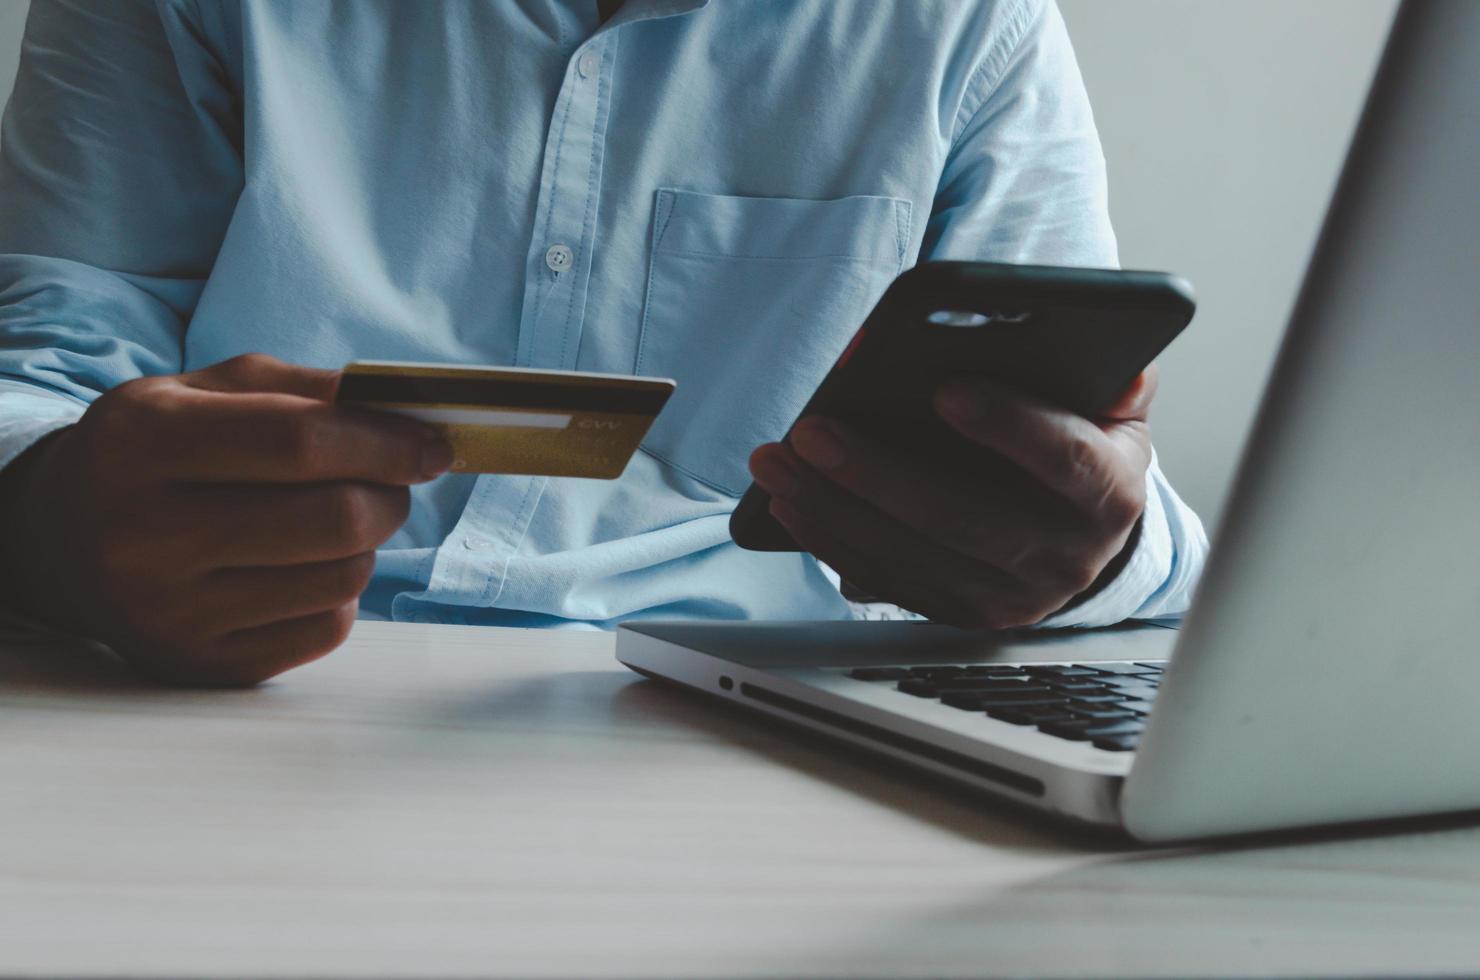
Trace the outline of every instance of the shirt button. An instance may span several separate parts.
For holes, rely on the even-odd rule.
[[[589,78],[597,72],[600,61],[599,55],[593,51],[588,51],[579,58],[577,65],[578,74],[583,78]]]
[[[463,538],[462,545],[466,550],[479,550],[486,549],[490,543],[486,539],[476,536],[468,536]]]
[[[550,247],[545,254],[545,260],[548,267],[558,273],[570,268],[573,262],[573,253],[570,248],[562,244],[557,244]]]

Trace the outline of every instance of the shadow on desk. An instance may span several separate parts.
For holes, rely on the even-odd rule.
[[[1069,950],[1093,951],[1098,973],[1109,975],[1234,975],[1259,972],[1238,967],[1260,961],[1277,962],[1282,975],[1474,975],[1480,956],[1480,828],[1429,823],[1428,830],[1378,836],[1325,835],[1258,847],[1150,853],[1091,861],[980,896],[964,897],[933,907],[927,917],[904,917],[884,925],[870,940],[882,956],[927,934],[970,935],[980,948],[1010,952],[1038,965],[1069,958]]]
[[[99,975],[210,975],[201,964],[232,963],[241,975],[303,975],[315,963],[323,975],[385,975],[588,974],[845,976],[1474,974],[1480,957],[1480,828],[1436,821],[1380,836],[1323,835],[1218,848],[1127,852],[814,735],[781,730],[761,716],[646,681],[611,665],[607,650],[513,650],[514,633],[473,656],[450,656],[443,638],[408,644],[387,630],[383,636],[251,691],[153,693],[102,651],[9,643],[0,657],[0,700],[28,709],[6,717],[6,775],[25,791],[7,801],[8,879],[0,874],[0,973],[22,953],[52,964],[70,948],[98,964],[121,952]]]
[[[984,843],[1033,851],[1062,851],[1067,847],[1087,852],[1118,851],[1135,847],[1132,841],[1111,832],[1055,821],[1051,816],[998,799],[985,797],[947,779],[827,737],[819,733],[746,710],[720,698],[709,698],[654,680],[636,680],[613,694],[613,712],[659,718],[673,724],[690,727],[764,757],[768,763],[787,767],[963,837]]]
[[[757,756],[768,766],[795,772],[964,839],[1028,852],[1063,852],[1066,845],[1090,852],[1125,846],[1124,840],[1080,831],[1066,837],[1061,829],[1049,828],[1043,815],[986,802],[942,779],[830,741],[804,729],[793,729],[716,699],[712,700],[671,688],[621,669],[543,672],[460,689],[456,693],[420,703],[413,717],[402,718],[424,732],[510,731],[543,732],[558,730],[637,746],[645,743],[651,746],[634,756],[646,767],[656,758],[672,758],[662,745],[710,741]]]
[[[593,753],[646,779],[640,792],[622,775],[585,789],[598,793],[674,792],[665,770],[686,764],[680,753],[706,741],[748,754],[774,769],[847,794],[904,821],[983,847],[1032,856],[1075,855],[1077,867],[1015,887],[1028,897],[1069,886],[1099,916],[1121,891],[1196,892],[1235,904],[1242,891],[1290,888],[1288,871],[1308,866],[1313,874],[1338,876],[1355,865],[1379,882],[1398,873],[1399,863],[1419,859],[1420,902],[1449,887],[1460,906],[1480,908],[1480,832],[1474,814],[1232,841],[1174,851],[1137,849],[1123,839],[1066,826],[895,762],[721,702],[640,678],[624,669],[582,669],[534,655],[504,657],[495,669],[479,658],[444,656],[440,644],[365,646],[284,676],[284,681],[249,691],[185,692],[163,690],[139,678],[107,650],[91,644],[6,631],[0,661],[0,697],[96,710],[99,704],[170,713],[189,731],[192,716],[300,724],[293,733],[306,758],[320,758],[325,772],[372,763],[393,782],[444,776],[454,784],[523,779],[500,787],[499,799],[541,793],[551,771],[538,761],[591,760]],[[256,732],[265,744],[278,737],[272,726],[232,731],[233,758],[249,749]],[[733,792],[740,803],[749,786],[690,779],[689,790]],[[696,751],[685,758],[704,766],[715,756]],[[603,661],[582,656],[582,666]],[[363,733],[361,743],[344,732]]]
[[[156,689],[107,648],[92,642],[0,623],[0,647],[5,653],[0,659],[0,689],[6,692],[90,694],[135,689]]]
[[[1480,812],[1447,814],[1229,837],[1192,845],[1159,848],[1138,843],[1116,832],[1062,821],[1004,799],[977,792],[946,779],[799,726],[751,712],[722,699],[704,697],[653,679],[630,684],[613,695],[614,709],[659,716],[672,723],[693,727],[788,767],[979,842],[1034,850],[1075,851],[1123,856],[1127,861],[1141,863],[1181,860],[1182,855],[1264,852],[1293,847],[1386,840],[1396,835],[1455,833],[1474,835],[1480,872]]]
[[[1064,950],[1103,950],[1103,972],[1128,975],[1220,972],[1262,948],[1281,957],[1282,968],[1295,973],[1367,972],[1422,967],[1439,972],[1468,971],[1480,963],[1480,864],[1480,816],[1467,814],[1263,835],[1177,848],[1140,848],[1122,838],[1063,825],[803,729],[777,731],[772,721],[722,701],[704,699],[653,681],[639,681],[614,694],[614,711],[651,716],[698,731],[989,848],[1082,856],[1070,868],[976,895],[945,894],[926,919],[899,918],[870,935],[867,945],[885,958],[928,934],[970,935],[980,948],[1022,953],[1036,941]],[[1031,951],[1028,962],[1049,962],[1056,953],[1048,948]]]

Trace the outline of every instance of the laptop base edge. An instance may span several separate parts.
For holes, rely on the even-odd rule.
[[[997,749],[985,742],[966,748],[941,743],[940,732],[911,730],[911,723],[818,689],[790,682],[781,676],[696,651],[690,647],[631,630],[618,629],[617,660],[641,676],[703,694],[782,721],[790,727],[806,730],[947,782],[1036,813],[1045,814],[1069,827],[1114,835],[1120,841],[1129,842],[1120,817],[1119,797],[1125,776],[1067,770],[1056,763],[1024,757]]]

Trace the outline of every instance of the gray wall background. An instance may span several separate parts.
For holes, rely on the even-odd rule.
[[[1162,390],[1153,419],[1162,465],[1187,499],[1213,524],[1290,308],[1394,7],[1390,0],[1061,0],[1093,102],[1109,165],[1112,209],[1125,266],[1175,270],[1195,283],[1201,307],[1193,326],[1163,358]],[[0,0],[0,103],[8,97],[28,0]]]
[[[1396,4],[1389,0],[1060,0],[1093,104],[1108,164],[1112,213],[1124,266],[1173,270],[1191,280],[1200,298],[1197,318],[1162,359],[1162,387],[1151,419],[1163,469],[1210,525],[1215,522],[1344,155]]]
[[[20,39],[28,5],[28,0],[0,0],[0,105],[8,100],[16,68]]]

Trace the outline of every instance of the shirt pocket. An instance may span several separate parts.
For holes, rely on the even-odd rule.
[[[856,196],[827,200],[724,196],[661,188],[655,198],[652,251],[635,368],[638,374],[672,377],[679,386],[642,445],[646,452],[695,479],[735,497],[749,485],[748,458],[756,446],[781,437],[887,286],[903,267],[910,239],[911,202],[883,196]]]

